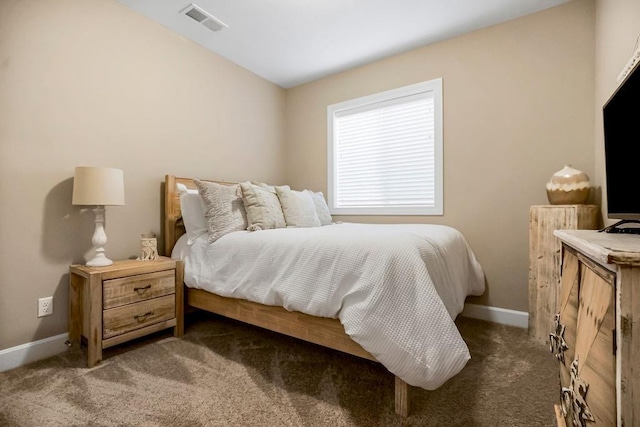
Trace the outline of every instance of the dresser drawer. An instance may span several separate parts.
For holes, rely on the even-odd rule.
[[[103,340],[112,337],[137,329],[167,320],[175,318],[175,295],[168,295],[161,297],[143,301],[103,311]]]
[[[138,275],[103,281],[103,308],[108,309],[175,293],[175,270],[168,270],[158,272]]]

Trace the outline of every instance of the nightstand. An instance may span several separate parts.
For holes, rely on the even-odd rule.
[[[184,333],[183,312],[183,273],[182,262],[163,257],[153,261],[123,260],[104,267],[89,267],[82,265],[71,265],[69,277],[69,340],[72,346],[87,341],[87,365],[92,367],[101,362],[103,349],[171,327],[174,327],[174,336],[179,337]]]

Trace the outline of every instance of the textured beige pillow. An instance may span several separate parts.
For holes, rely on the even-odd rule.
[[[279,200],[274,190],[270,191],[260,186],[246,182],[240,184],[243,200],[247,215],[248,226],[248,230],[253,231],[287,227]]]
[[[328,225],[332,224],[332,218],[326,201],[322,192],[314,192],[307,190],[311,196],[315,205],[317,215],[322,226]]]
[[[274,185],[272,185],[265,183],[253,181],[251,181],[251,184],[258,186],[274,194],[276,194],[276,190]],[[279,186],[284,189],[289,189],[291,188],[287,185],[283,185],[285,186]]]
[[[197,180],[194,180],[204,204],[205,218],[207,219],[209,238],[209,242],[213,243],[221,237],[231,232],[245,230],[247,226],[246,214],[242,198],[239,194],[239,185],[233,185],[230,186]]]
[[[299,191],[291,190],[286,187],[280,186],[276,186],[276,191],[281,204],[287,227],[316,227],[320,226],[320,221],[316,212],[315,204],[309,192],[305,191]]]

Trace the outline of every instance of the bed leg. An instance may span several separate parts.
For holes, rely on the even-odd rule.
[[[177,260],[176,277],[176,282],[175,301],[176,305],[175,309],[176,321],[176,325],[174,328],[174,337],[182,337],[184,334],[184,308],[185,304],[184,297],[184,285],[183,281],[184,277],[184,261],[180,260]]]
[[[405,418],[409,415],[410,385],[405,382],[396,376],[395,379],[395,413]]]

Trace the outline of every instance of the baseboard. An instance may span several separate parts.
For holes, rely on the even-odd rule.
[[[0,350],[0,372],[15,368],[39,360],[59,354],[67,350],[68,348],[65,343],[68,339],[68,334],[65,333],[33,342],[32,342],[9,348],[4,350]]]
[[[4,350],[0,350],[0,372],[15,368],[33,362],[62,353],[68,349],[65,343],[68,339],[68,334],[65,333],[55,336],[9,348]],[[501,324],[523,328],[528,328],[528,313],[496,307],[472,304],[466,304],[461,316],[483,320]]]
[[[474,304],[466,304],[460,316],[488,321],[501,324],[523,328],[528,328],[528,313],[524,312],[501,308]]]

